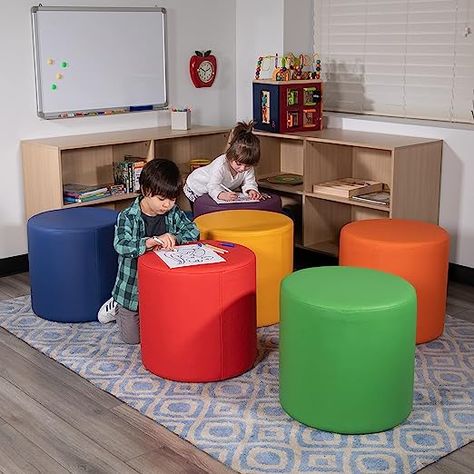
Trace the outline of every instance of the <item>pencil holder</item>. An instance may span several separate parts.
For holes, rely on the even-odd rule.
[[[171,130],[187,130],[191,128],[191,113],[190,109],[185,111],[171,111]]]

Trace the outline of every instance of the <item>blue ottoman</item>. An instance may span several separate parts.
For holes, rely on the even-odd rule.
[[[29,268],[33,312],[44,319],[61,322],[83,322],[96,320],[98,310],[105,301],[110,298],[117,271],[117,255],[113,247],[114,227],[118,212],[108,209],[85,207],[49,211],[30,217],[27,225]]]

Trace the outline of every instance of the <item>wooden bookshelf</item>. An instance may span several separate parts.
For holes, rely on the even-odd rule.
[[[136,193],[119,194],[83,203],[64,204],[63,199],[63,185],[69,183],[78,183],[88,185],[108,184],[113,182],[113,163],[124,160],[125,155],[140,156],[148,160],[158,157],[174,160],[183,174],[187,174],[189,161],[194,158],[207,158],[212,159],[224,152],[228,139],[229,129],[221,127],[194,126],[190,130],[176,131],[166,127],[144,129],[29,140],[23,140],[21,144],[22,154],[26,219],[42,211],[69,207],[90,206],[110,207],[120,210],[129,205],[130,201],[136,197]],[[184,199],[179,203],[186,207],[187,203]]]
[[[277,134],[266,132],[255,132],[260,137],[262,154],[257,171],[260,186],[278,192],[301,196],[302,247],[331,255],[337,256],[340,229],[347,223],[361,219],[394,218],[416,219],[437,223],[439,214],[439,200],[441,169],[442,140],[333,129],[326,129],[321,131],[292,134]],[[391,190],[390,206],[354,200],[348,198],[313,192],[313,185],[346,177],[382,182]],[[303,186],[275,185],[261,179],[283,173],[293,173],[303,175]]]

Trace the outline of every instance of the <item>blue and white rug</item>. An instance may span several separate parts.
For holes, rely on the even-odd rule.
[[[414,408],[408,420],[402,425],[387,432],[368,435],[346,436],[319,431],[305,426],[291,419],[281,408],[278,399],[278,326],[259,329],[260,356],[254,370],[234,379],[217,383],[197,384],[171,382],[148,373],[142,366],[139,347],[121,343],[114,324],[102,325],[98,323],[66,324],[49,322],[36,317],[31,309],[29,295],[0,303],[0,325],[21,339],[180,436],[228,466],[243,473],[383,473],[403,473],[414,472],[466,444],[474,439],[474,324],[447,316],[444,337],[417,348]]]

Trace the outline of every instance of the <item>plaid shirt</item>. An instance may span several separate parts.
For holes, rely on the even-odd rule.
[[[140,197],[135,200],[131,206],[121,212],[118,216],[115,230],[114,247],[118,254],[118,270],[115,284],[112,293],[114,300],[122,306],[134,312],[138,309],[137,264],[138,257],[146,252],[146,241],[150,236],[145,236],[145,224],[141,216]],[[167,231],[175,236],[178,244],[184,243],[196,240],[199,235],[199,231],[194,223],[189,220],[184,212],[175,205],[165,216],[165,223]]]

